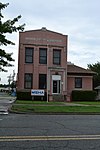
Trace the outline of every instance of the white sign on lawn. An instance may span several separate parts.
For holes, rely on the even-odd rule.
[[[32,89],[31,92],[31,96],[44,96],[44,90],[36,90]]]

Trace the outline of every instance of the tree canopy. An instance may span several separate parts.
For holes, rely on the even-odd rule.
[[[0,71],[8,71],[3,67],[7,67],[14,66],[10,63],[15,60],[12,58],[12,54],[14,53],[7,53],[6,50],[2,49],[1,46],[4,46],[2,47],[10,45],[15,45],[15,43],[14,43],[10,40],[6,38],[6,34],[12,34],[13,32],[22,31],[24,30],[25,24],[24,24],[17,26],[16,27],[15,23],[18,22],[21,17],[21,15],[18,16],[11,20],[8,20],[4,22],[1,20],[5,17],[2,15],[2,10],[6,8],[9,4],[10,3],[4,4],[0,2]]]
[[[94,75],[94,80],[93,84],[94,82],[94,87],[100,86],[100,62],[98,62],[94,64],[88,64],[88,68],[93,71],[97,73],[97,74]]]

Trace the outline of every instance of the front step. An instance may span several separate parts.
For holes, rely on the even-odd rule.
[[[56,94],[54,95],[53,96],[53,101],[61,102],[64,101],[64,95],[60,94]]]

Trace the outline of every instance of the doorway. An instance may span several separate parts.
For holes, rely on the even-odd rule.
[[[59,93],[60,93],[60,80],[53,80],[53,93],[56,93],[54,94]]]

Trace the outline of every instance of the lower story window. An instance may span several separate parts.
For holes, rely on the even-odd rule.
[[[75,88],[82,88],[82,78],[80,77],[76,77],[75,80]]]
[[[31,73],[25,73],[24,80],[24,85],[25,89],[32,89],[33,78],[33,74]]]
[[[46,87],[47,83],[47,81],[46,77],[47,79],[46,74],[39,74],[39,89],[46,89],[47,85]]]

